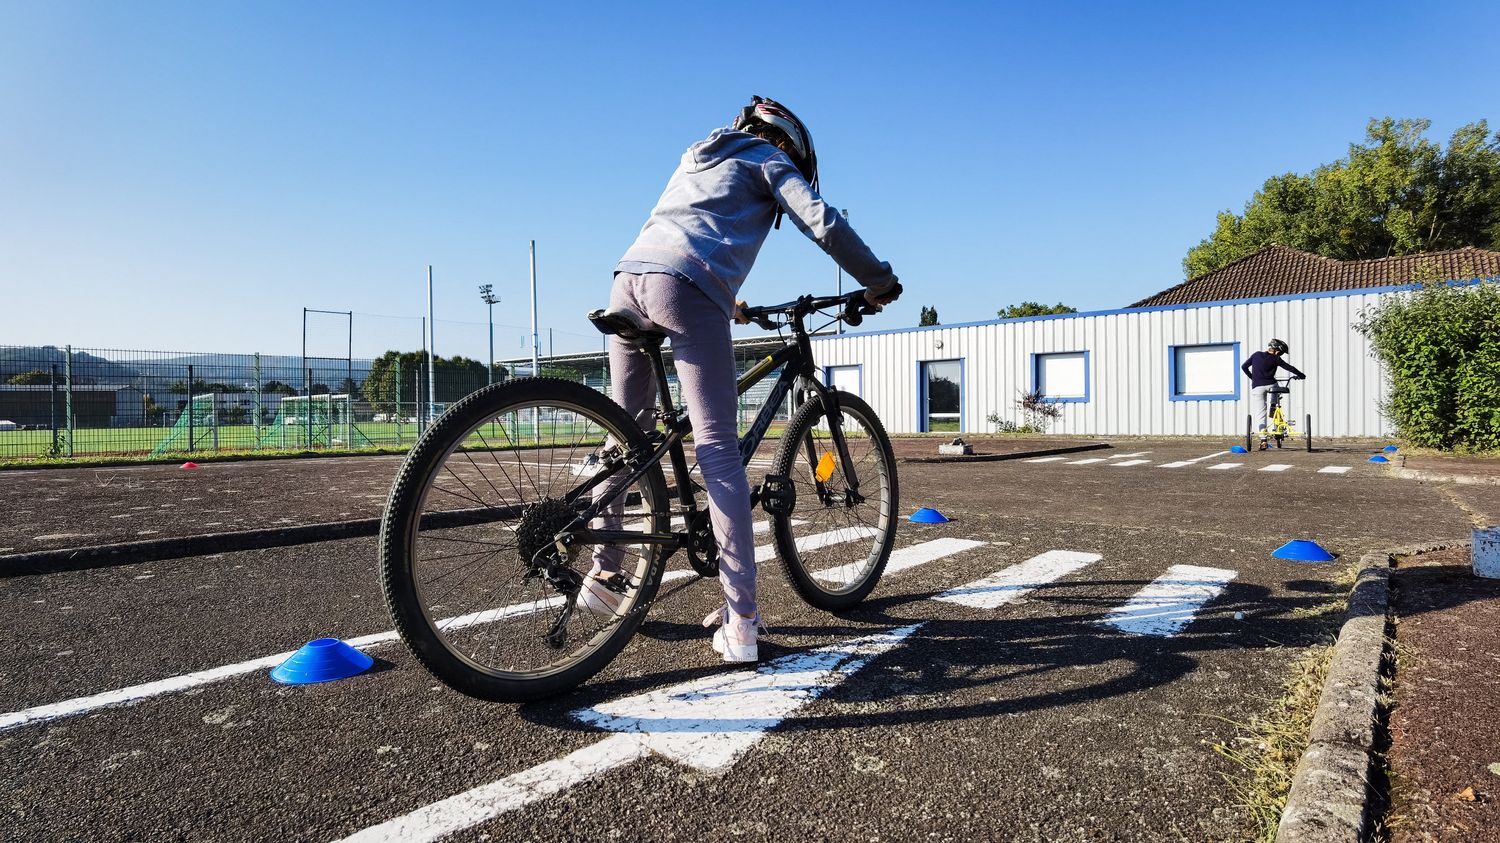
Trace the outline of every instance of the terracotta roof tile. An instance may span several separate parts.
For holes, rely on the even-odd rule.
[[[1340,261],[1279,245],[1273,244],[1220,269],[1189,280],[1130,305],[1134,307],[1143,307],[1315,293],[1398,285],[1420,280],[1462,280],[1500,276],[1500,252],[1468,247],[1453,250],[1367,260]]]

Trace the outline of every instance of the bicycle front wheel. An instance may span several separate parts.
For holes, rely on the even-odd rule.
[[[584,385],[554,379],[528,378],[484,388],[456,404],[425,432],[402,465],[388,499],[379,541],[381,587],[399,634],[423,666],[444,683],[465,694],[493,701],[521,702],[570,690],[600,670],[622,649],[641,622],[659,584],[666,553],[660,545],[624,544],[601,546],[559,543],[556,536],[579,528],[578,514],[592,503],[593,491],[581,490],[613,456],[645,442],[644,432],[616,403]],[[665,533],[669,523],[666,488],[659,465],[620,493],[621,508],[608,524],[597,520],[593,527]],[[606,560],[621,572],[602,599],[578,599],[594,561]]]
[[[774,518],[775,544],[788,579],[800,596],[814,607],[832,611],[850,608],[866,598],[878,582],[894,544],[898,502],[897,476],[891,443],[875,412],[857,396],[840,392],[837,399],[850,465],[844,465],[833,440],[823,396],[815,395],[792,416],[773,463],[773,473],[788,477],[795,498],[792,513]],[[850,486],[850,469],[859,483],[857,494]]]

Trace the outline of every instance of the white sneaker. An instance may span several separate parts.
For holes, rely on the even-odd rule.
[[[712,638],[712,648],[728,663],[758,662],[758,635],[763,629],[758,614],[752,618],[747,618],[731,612],[726,607],[713,611],[703,620],[703,627],[719,625]]]
[[[593,571],[584,577],[576,601],[577,606],[595,613],[609,615],[618,614],[620,607],[629,595],[632,585],[629,579],[622,571],[607,575],[599,571]]]

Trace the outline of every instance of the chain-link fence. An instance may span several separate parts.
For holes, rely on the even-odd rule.
[[[254,354],[194,354],[49,346],[0,346],[0,459],[113,455],[183,455],[200,453],[408,448],[424,428],[451,404],[490,383],[530,374],[530,360],[490,365],[463,358],[435,358],[430,366],[423,352],[389,353],[375,359],[336,359]],[[608,392],[608,365],[602,353],[542,358],[541,374],[582,382]],[[764,356],[774,344],[756,340],[736,343],[736,355],[742,371]],[[773,380],[768,379],[741,399],[741,428],[753,419]]]

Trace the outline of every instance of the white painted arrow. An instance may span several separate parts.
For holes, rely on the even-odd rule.
[[[564,790],[655,752],[701,770],[721,770],[731,765],[773,726],[868,664],[873,658],[897,646],[923,624],[917,624],[773,660],[751,672],[721,673],[572,713],[576,719],[618,733],[565,756],[445,799],[346,837],[341,843],[363,843],[436,840]]]

